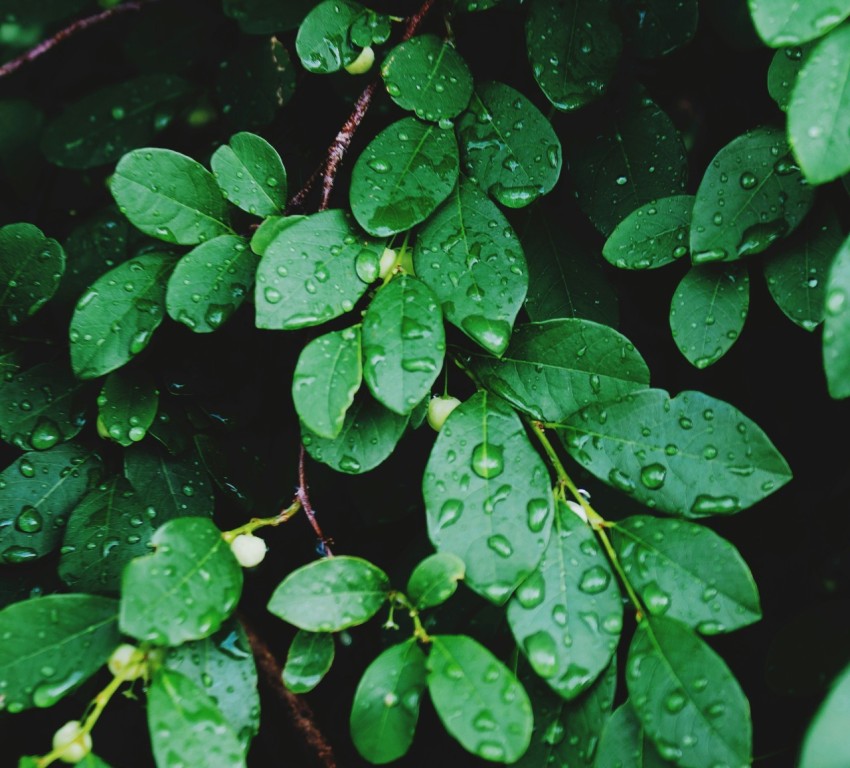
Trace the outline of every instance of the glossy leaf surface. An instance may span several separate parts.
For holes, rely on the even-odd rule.
[[[335,642],[332,634],[324,632],[314,632],[299,630],[295,635],[289,647],[283,673],[283,682],[290,691],[300,694],[308,692],[315,688],[331,667],[335,653]]]
[[[281,159],[274,147],[261,137],[249,132],[240,132],[231,137],[228,144],[220,147],[213,155],[210,162],[216,181],[227,199],[233,204],[251,214],[262,216],[278,214],[285,208],[287,196],[287,176]]]
[[[18,325],[34,314],[55,294],[65,270],[66,257],[61,245],[57,241],[47,237],[35,226],[25,223],[15,223],[0,228],[0,320],[9,325]]]

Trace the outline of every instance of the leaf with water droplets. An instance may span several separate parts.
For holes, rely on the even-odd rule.
[[[516,326],[508,348],[500,359],[475,354],[470,357],[470,366],[481,385],[533,417],[545,421],[560,421],[592,402],[603,402],[617,399],[626,393],[649,386],[649,371],[643,359],[628,339],[609,327],[576,317]]]
[[[433,635],[427,663],[427,683],[432,702],[446,729],[469,752],[492,762],[513,763],[525,752],[530,742],[533,728],[532,708],[526,691],[511,671],[486,648],[473,639],[464,635]]]
[[[468,109],[458,118],[457,128],[464,168],[474,181],[499,203],[510,208],[524,207],[552,190],[559,178],[562,164],[561,144],[549,121],[524,95],[507,85],[496,81],[478,85],[471,99]]]
[[[186,101],[192,89],[187,81],[170,74],[153,73],[102,88],[88,94],[72,104],[46,127],[42,140],[42,148],[48,160],[60,166],[78,169],[86,169],[113,162],[130,150],[144,146],[158,133],[166,128]]]
[[[677,516],[692,517],[734,514],[753,505],[791,480],[791,471],[783,457],[760,428],[732,405],[696,391],[684,391],[672,399],[660,388],[627,394],[621,402],[593,405],[570,417],[564,425],[564,443],[571,456],[598,478],[646,505]]]
[[[696,367],[702,369],[718,361],[736,342],[743,328],[749,310],[749,276],[746,264],[733,264],[723,265],[708,264],[692,267],[682,278],[672,298],[669,319],[673,339],[682,354]]]
[[[248,132],[241,132],[232,136],[227,145],[223,145],[213,154],[210,162],[216,181],[227,199],[233,204],[249,213],[260,216],[279,214],[286,207],[287,191],[287,177],[283,163],[276,149],[262,137]]]
[[[612,539],[627,577],[640,596],[649,613],[676,619],[706,634],[733,631],[761,619],[758,591],[749,568],[735,547],[706,527],[689,522],[635,515],[616,523],[612,530]]]
[[[103,597],[80,594],[61,594],[44,596],[12,604],[0,611],[0,686],[4,693],[0,700],[0,709],[13,714],[32,707],[51,707],[85,681],[103,665],[120,640],[117,622],[117,601]]]
[[[545,95],[556,108],[563,111],[575,110],[598,98],[606,91],[608,83],[612,79],[622,48],[621,30],[612,17],[612,9],[610,0],[585,3],[580,0],[531,0],[525,31],[528,56],[535,79]]]
[[[124,569],[121,587],[120,625],[123,632],[141,641],[161,645],[175,646],[189,640],[197,640],[213,634],[232,613],[241,595],[243,578],[242,569],[218,529],[210,520],[200,517],[181,517],[167,522],[156,530],[150,542],[154,549],[154,553],[132,560]]]
[[[609,664],[618,644],[622,627],[622,602],[619,588],[592,529],[565,504],[558,504],[551,538],[538,568],[518,586],[507,607],[507,620],[518,646],[524,653],[535,672],[564,699],[573,699],[588,688]]]
[[[69,331],[71,362],[75,374],[82,379],[95,378],[119,368],[146,348],[165,313],[166,282],[177,258],[169,253],[155,251],[143,253],[109,271],[96,280],[78,300],[71,322]]]
[[[283,672],[283,682],[290,691],[301,694],[311,691],[318,685],[330,669],[335,656],[335,642],[332,633],[298,630],[291,642]]]
[[[372,235],[383,237],[407,230],[428,218],[450,193],[458,179],[458,147],[453,131],[420,121],[413,117],[406,117],[392,124],[379,133],[360,154],[353,168],[349,199],[352,212],[359,224]]]
[[[628,0],[623,4],[621,20],[625,38],[640,58],[660,58],[688,44],[693,38],[698,26],[699,12],[697,0],[678,0],[672,3],[667,0]]]
[[[401,108],[412,111],[421,119],[432,121],[455,117],[465,109],[472,93],[473,85],[472,76],[465,62],[451,43],[442,40],[435,35],[426,34],[416,36],[398,45],[389,52],[381,67],[381,74],[388,94]]]
[[[61,245],[55,240],[48,238],[36,227],[27,223],[16,223],[0,227],[0,317],[5,325],[18,325],[34,314],[55,294],[66,267],[66,257]]]
[[[488,351],[500,356],[508,344],[513,323],[525,297],[528,283],[528,272],[521,246],[510,224],[495,204],[472,182],[463,178],[443,206],[431,217],[421,229],[414,254],[415,273],[434,293],[441,304],[447,320]]]
[[[406,754],[412,742],[418,719],[420,699],[426,684],[426,657],[413,637],[383,651],[365,670],[356,690],[350,716],[350,731],[353,743],[362,757],[374,765],[392,762]]]
[[[349,39],[349,30],[360,15],[366,10],[362,5],[352,0],[324,0],[311,10],[300,25],[296,39],[296,50],[304,68],[311,72],[325,74],[338,71],[355,60],[360,50]]]
[[[824,35],[850,14],[850,2],[846,0],[779,0],[747,0],[754,25],[761,39],[770,47],[796,46]]]
[[[479,391],[452,412],[437,436],[426,467],[422,487],[426,507],[429,536],[437,551],[455,554],[466,564],[466,585],[497,605],[505,603],[517,585],[536,569],[551,532],[554,503],[548,474],[542,460],[530,443],[519,418],[508,404],[484,391]]]
[[[169,279],[166,294],[166,308],[171,318],[182,323],[197,333],[206,333],[215,331],[230,318],[245,300],[252,285],[259,258],[242,237],[231,235],[222,235],[195,247],[178,261]]]
[[[691,222],[691,214],[695,197],[688,195],[677,195],[648,202],[635,210],[619,223],[604,244],[602,253],[607,261],[618,268],[639,270],[659,268],[688,254],[688,238]]]
[[[456,592],[458,582],[465,577],[466,567],[463,561],[455,555],[445,552],[434,554],[419,562],[412,572],[407,585],[406,594],[417,609],[421,610],[442,604]]]
[[[809,724],[804,738],[800,757],[799,768],[814,768],[837,767],[850,763],[850,743],[846,737],[847,724],[850,719],[850,667],[846,667],[831,683],[829,691]]]
[[[781,110],[787,111],[800,70],[810,54],[813,43],[798,47],[781,48],[775,52],[768,70],[767,81],[768,92]]]
[[[126,368],[109,374],[106,379],[97,400],[98,410],[98,429],[102,437],[112,440],[126,447],[138,442],[144,438],[156,415],[158,404],[159,392],[151,375],[143,369],[130,370]]]
[[[336,556],[315,561],[293,571],[277,586],[268,603],[268,611],[303,630],[315,632],[334,632],[362,624],[374,616],[385,602],[389,592],[389,579],[382,569],[361,558],[349,556]]]
[[[752,758],[752,727],[748,702],[737,681],[722,659],[692,631],[675,620],[657,616],[645,618],[638,626],[629,650],[626,668],[626,681],[631,705],[662,758],[684,768],[704,768],[708,765],[725,764],[731,766],[749,765]]]
[[[412,276],[402,274],[395,277],[376,294],[365,313],[362,328],[363,354],[363,375],[373,397],[391,410],[402,415],[409,413],[429,392],[442,367],[445,353],[445,335],[441,311],[433,292],[424,282]]]
[[[348,214],[341,210],[326,210],[299,220],[279,233],[266,248],[257,268],[255,298],[257,328],[285,330],[318,325],[352,310],[371,282],[360,277],[363,266],[377,263],[384,248],[382,244],[360,232]]]
[[[147,692],[147,718],[154,758],[159,768],[176,768],[189,765],[214,765],[242,768],[246,766],[244,748],[231,724],[207,692],[190,677],[161,665],[156,669]]]
[[[263,220],[255,231],[251,239],[250,244],[251,250],[259,256],[263,255],[271,243],[277,238],[278,234],[293,224],[306,218],[304,215],[295,215],[293,216],[270,216]]]
[[[792,232],[807,214],[813,201],[813,190],[806,182],[793,160],[783,130],[762,126],[739,136],[720,150],[710,164],[699,186],[693,211],[690,238],[691,258],[694,264],[734,260],[763,251],[776,241]]]
[[[595,768],[650,768],[668,768],[671,764],[661,758],[653,743],[646,735],[629,702],[623,704],[611,715],[602,732],[596,755]]]
[[[826,292],[824,326],[822,347],[824,368],[830,396],[835,399],[841,399],[850,396],[850,237],[843,244],[836,255],[830,269]]]

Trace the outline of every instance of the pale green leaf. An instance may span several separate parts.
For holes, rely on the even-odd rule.
[[[661,758],[652,742],[646,735],[629,702],[623,704],[611,715],[602,732],[598,747],[595,768],[650,768],[668,768],[671,764]]]
[[[771,47],[796,46],[824,35],[850,14],[850,2],[845,0],[778,0],[748,0],[749,9],[757,32],[763,41]]]
[[[847,724],[850,717],[850,668],[845,668],[832,683],[829,692],[817,711],[806,732],[800,757],[799,768],[841,768],[850,762],[850,743],[847,738]]]

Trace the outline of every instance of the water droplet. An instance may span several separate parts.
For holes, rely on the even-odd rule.
[[[544,527],[549,515],[549,504],[547,500],[540,498],[530,499],[527,505],[527,518],[529,529],[536,533],[540,532]]]
[[[37,558],[38,554],[34,548],[17,545],[13,545],[6,548],[2,553],[2,560],[7,563],[12,564],[19,564],[31,561]]]
[[[582,575],[579,585],[579,589],[587,594],[597,594],[604,591],[607,588],[610,581],[610,573],[607,569],[600,565],[596,565],[586,570]]]
[[[677,689],[667,695],[667,696],[664,700],[664,706],[667,711],[672,714],[676,714],[684,709],[687,702],[686,697],[681,689]]]
[[[30,442],[33,448],[37,450],[46,450],[57,444],[60,440],[61,436],[57,425],[52,421],[46,418],[42,417],[37,422],[30,435]]]
[[[16,519],[15,526],[20,532],[27,533],[36,533],[42,530],[43,524],[43,518],[39,511],[31,505],[28,505],[23,507]]]
[[[719,496],[715,497],[710,495],[703,494],[696,497],[691,507],[691,512],[698,515],[727,514],[731,514],[738,511],[740,507],[740,501],[737,497],[729,495]]]
[[[75,670],[62,680],[54,682],[45,682],[38,685],[33,691],[33,702],[37,707],[44,708],[51,707],[80,683],[84,678],[83,671]]]
[[[558,670],[557,645],[556,641],[548,632],[539,631],[525,638],[523,643],[524,651],[531,665],[538,674],[545,679],[551,678]]]
[[[608,475],[608,479],[611,485],[626,493],[633,493],[636,487],[634,481],[621,471],[615,468],[610,471]]]
[[[756,177],[753,173],[747,171],[742,173],[740,177],[739,182],[742,188],[746,190],[752,189],[757,185],[758,181]]]
[[[474,472],[480,477],[484,479],[491,479],[501,474],[504,468],[503,447],[488,442],[484,442],[476,445],[472,452],[471,465]]]
[[[19,471],[23,477],[30,478],[34,477],[35,473],[35,469],[32,463],[26,458],[21,458],[19,462]]]
[[[463,511],[464,505],[460,500],[453,499],[449,499],[442,505],[438,514],[438,518],[437,522],[440,529],[448,527],[458,520]]]
[[[545,597],[545,582],[539,571],[535,571],[517,588],[516,595],[516,599],[523,608],[532,609],[536,607],[542,603]]]
[[[649,612],[655,615],[660,615],[666,612],[670,605],[671,600],[670,595],[660,588],[657,582],[651,581],[645,585],[642,591],[642,597]]]
[[[665,466],[659,463],[653,463],[641,468],[640,477],[642,485],[651,490],[656,490],[661,488],[664,484],[666,477],[667,470]]]
[[[487,538],[487,546],[499,556],[505,558],[509,558],[513,553],[513,547],[508,539],[504,536],[500,534],[495,534]]]

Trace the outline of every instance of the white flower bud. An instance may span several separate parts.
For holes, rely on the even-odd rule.
[[[108,667],[111,673],[115,676],[121,675],[125,680],[136,680],[144,674],[146,669],[145,654],[137,647],[131,644],[123,643],[115,648],[108,661]]]
[[[386,279],[396,262],[397,258],[397,252],[394,250],[389,248],[385,248],[380,258],[379,269],[379,273],[381,280]]]
[[[64,750],[58,758],[63,762],[71,764],[79,763],[92,751],[92,739],[89,733],[82,733],[82,726],[79,720],[71,720],[57,730],[53,737],[52,745],[54,750]]]
[[[346,71],[353,75],[363,74],[369,71],[374,63],[375,55],[373,50],[370,46],[366,46],[361,51],[357,58],[352,62],[344,67]]]
[[[265,556],[267,551],[267,546],[263,539],[252,534],[240,534],[235,537],[231,543],[231,548],[234,555],[241,566],[245,568],[253,567],[261,563]]]
[[[452,411],[462,402],[454,396],[443,396],[433,397],[430,401],[428,407],[427,420],[429,424],[435,431],[439,431]]]

